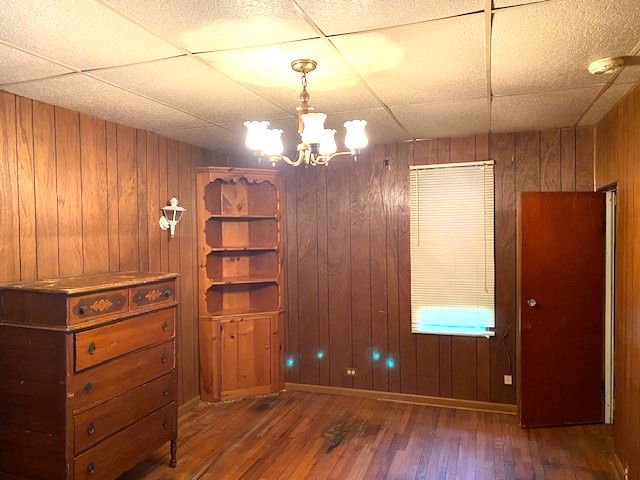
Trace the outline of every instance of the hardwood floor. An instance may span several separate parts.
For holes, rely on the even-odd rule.
[[[614,479],[608,426],[601,425],[523,430],[518,427],[515,416],[438,408],[361,398],[286,391],[278,395],[226,404],[201,404],[181,417],[177,469],[168,468],[169,449],[160,449],[153,457],[122,476],[120,480],[155,479],[442,479],[480,480],[511,479]]]

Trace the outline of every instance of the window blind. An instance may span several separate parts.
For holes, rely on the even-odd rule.
[[[435,165],[410,167],[410,233],[412,333],[492,336],[495,323],[494,203],[494,174],[493,162]]]

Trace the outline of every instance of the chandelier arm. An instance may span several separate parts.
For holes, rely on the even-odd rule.
[[[270,160],[273,164],[275,159],[276,160],[281,160],[292,166],[299,166],[301,162],[300,158],[296,161],[291,160],[289,157],[282,155],[272,155],[274,156],[270,156]]]
[[[338,152],[331,155],[327,157],[327,163],[334,158],[340,156],[348,156],[353,155],[355,154],[351,151],[344,151],[342,152]]]

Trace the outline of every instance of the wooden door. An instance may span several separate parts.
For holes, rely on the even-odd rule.
[[[518,210],[519,323],[518,328],[518,406],[520,425],[529,427],[603,422],[603,389],[604,297],[605,207],[604,193],[539,193],[527,192],[520,195]]]

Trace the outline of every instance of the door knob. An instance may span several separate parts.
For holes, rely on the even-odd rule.
[[[531,298],[527,300],[527,302],[528,306],[532,308],[536,306],[537,304],[536,300],[532,298]]]

